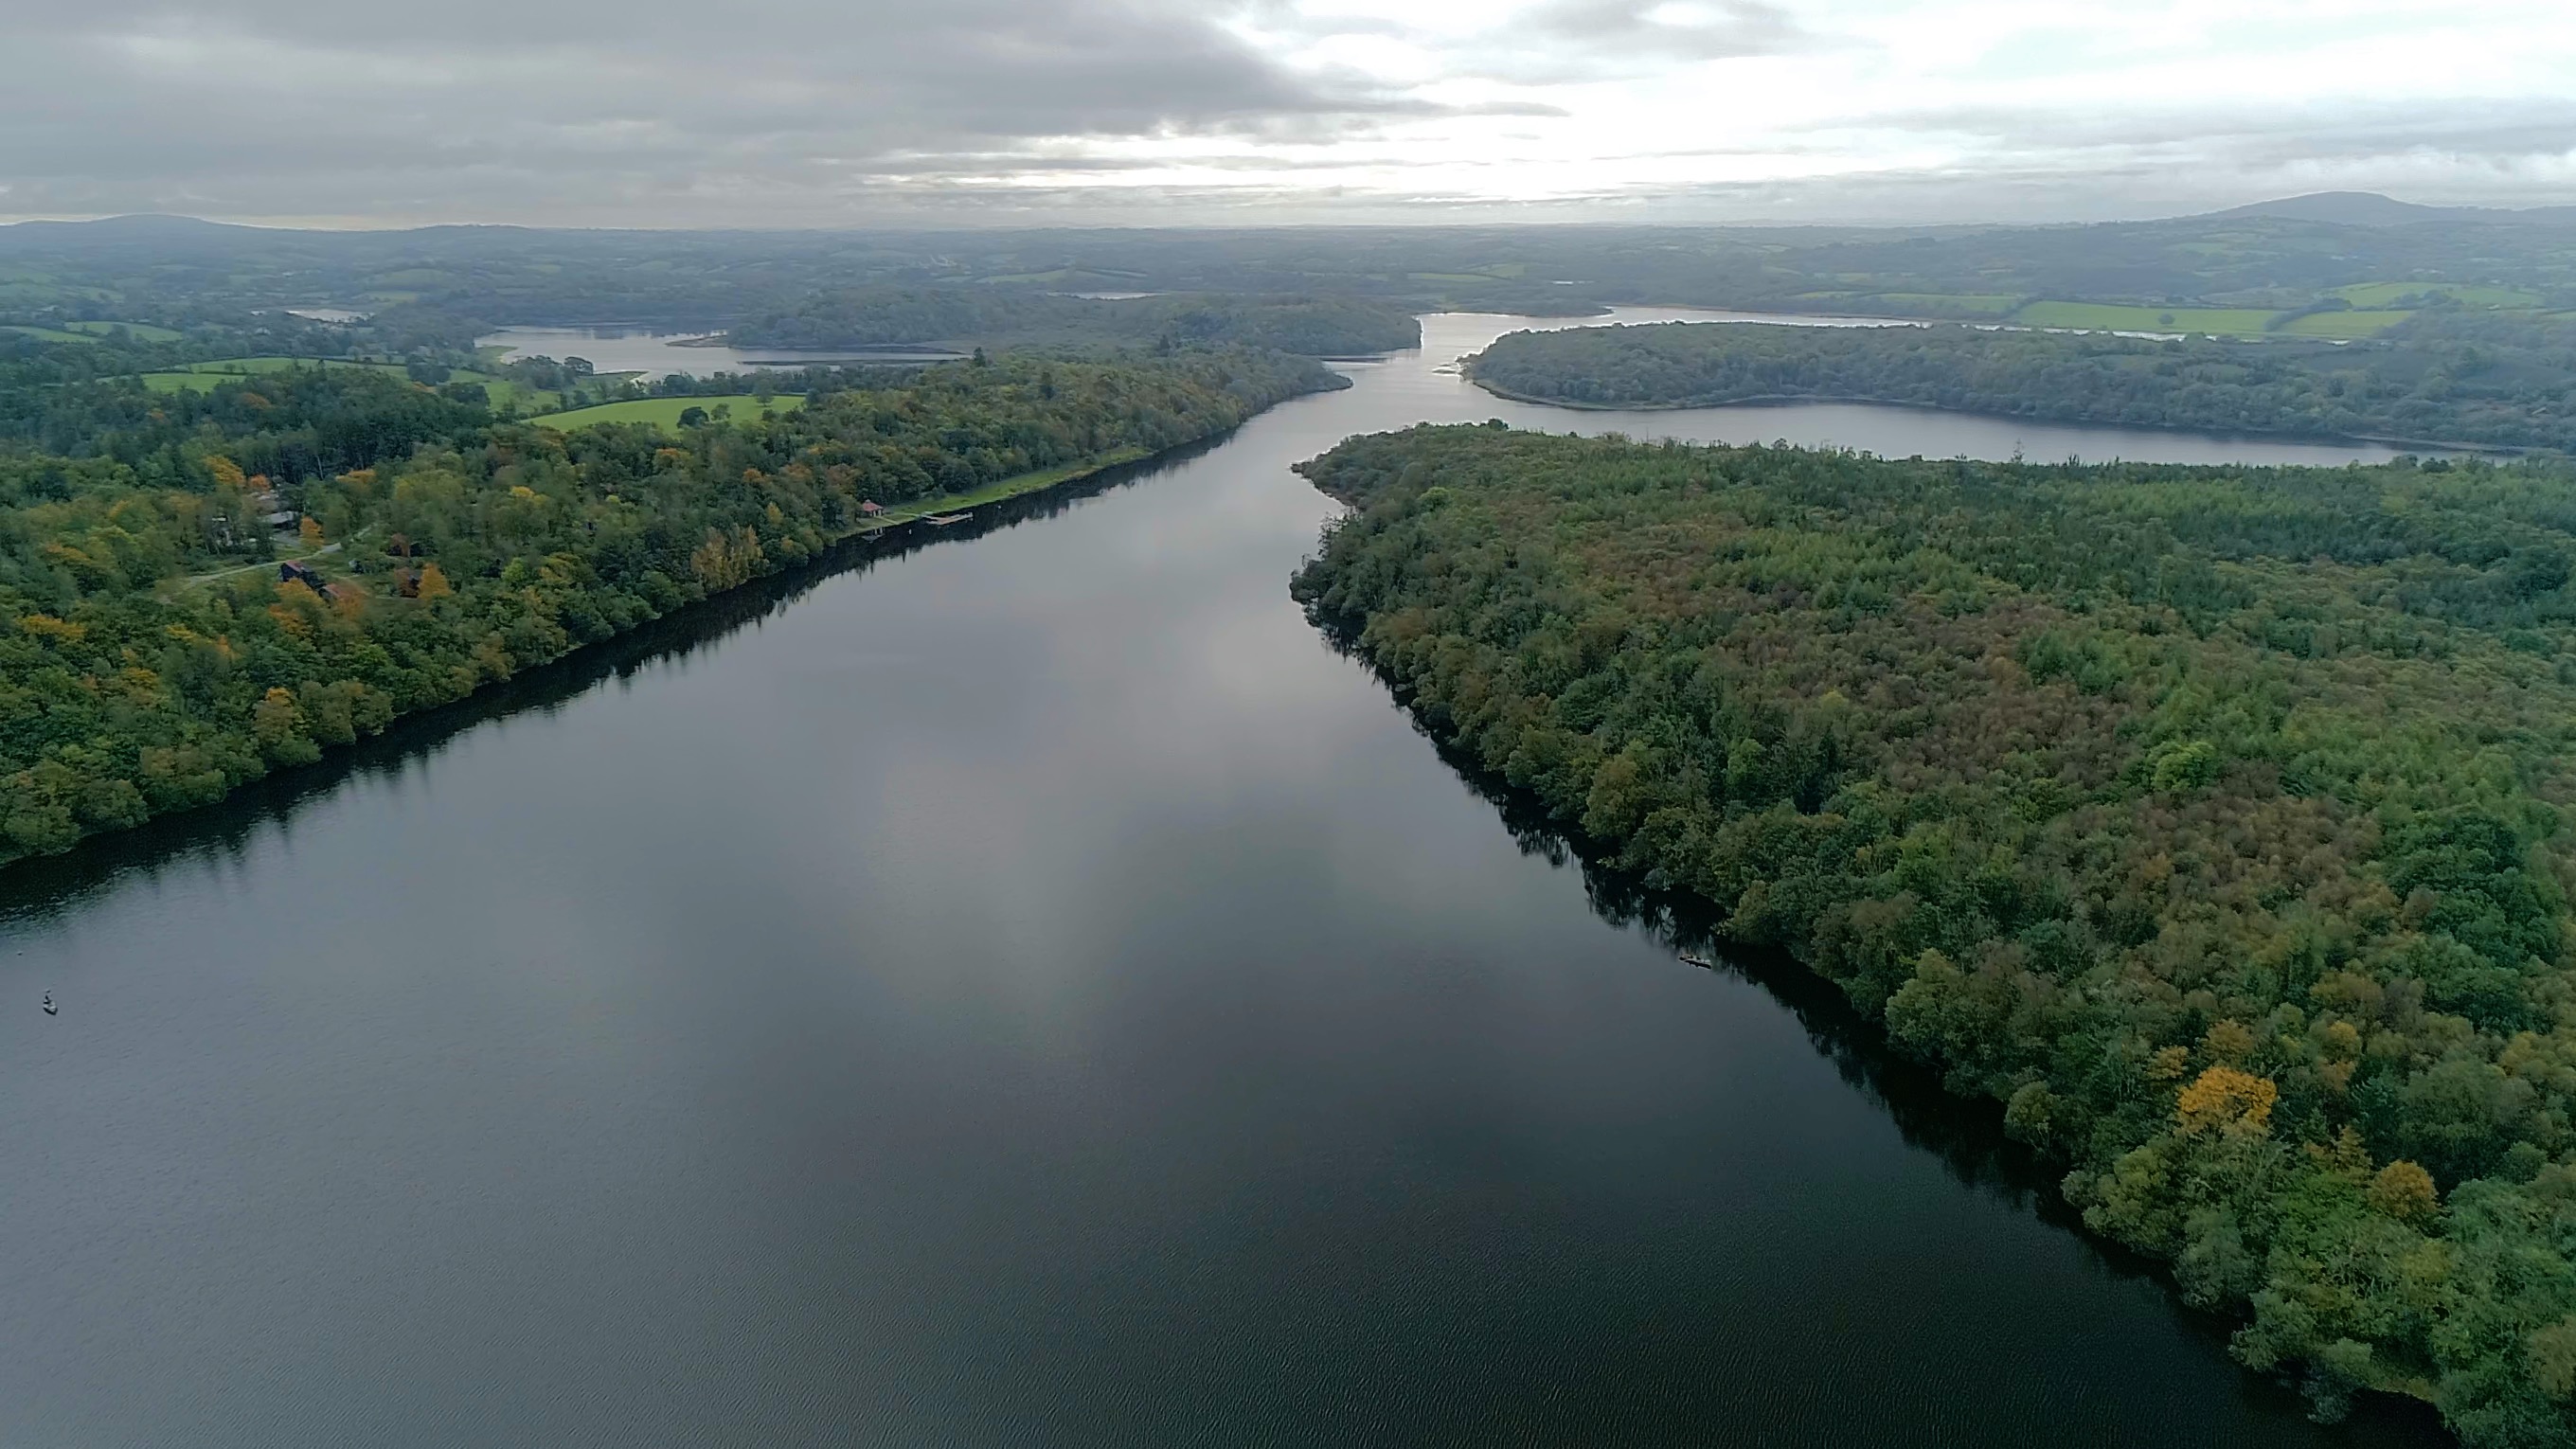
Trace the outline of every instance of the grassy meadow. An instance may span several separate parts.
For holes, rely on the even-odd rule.
[[[1919,312],[1958,317],[2003,318],[2012,314],[2022,303],[2020,296],[1999,294],[1959,294],[1886,292],[1869,299],[1885,303],[1910,315]]]
[[[2273,335],[2332,340],[2354,340],[2376,336],[2406,321],[2425,305],[2455,305],[2475,310],[2536,312],[2546,301],[2534,292],[2509,287],[2412,281],[2353,284],[2322,294],[2349,303],[2349,310],[2284,317],[2290,309],[2152,305],[2048,299],[2027,301],[2021,296],[1993,293],[1852,290],[1802,293],[1798,300],[1819,310],[1844,310],[1897,316],[1996,321],[2044,329],[2251,337]]]
[[[148,390],[166,393],[185,391],[208,392],[225,381],[301,368],[364,368],[401,373],[400,364],[331,359],[276,357],[246,357],[193,363],[181,369],[143,374],[141,379]]]
[[[2034,327],[2096,330],[2261,336],[2276,312],[2268,309],[2162,307],[2055,301],[2030,303],[2011,316],[2013,322]]]
[[[2373,336],[2408,319],[2414,313],[2401,310],[2357,310],[2315,313],[2292,319],[2275,330],[2280,335],[2315,338],[2352,339]]]
[[[199,362],[182,369],[142,374],[141,381],[151,391],[165,393],[185,391],[208,392],[223,382],[304,367],[359,368],[400,373],[405,370],[401,364],[374,361],[277,357],[246,357]],[[485,388],[491,406],[497,411],[549,411],[561,406],[561,396],[553,391],[527,387],[501,375],[457,368],[448,374],[448,383],[478,383]]]
[[[801,407],[802,395],[780,393],[764,404],[752,396],[646,398],[609,403],[538,416],[530,420],[546,427],[565,430],[612,423],[643,423],[670,431],[678,428],[681,414],[691,407],[704,407],[712,417],[719,407],[729,408],[731,417],[742,421],[756,418],[764,406],[781,413]]]
[[[2367,283],[2340,288],[2333,292],[2359,309],[2401,307],[2408,298],[2419,303],[2439,293],[2466,307],[2489,309],[2530,309],[2543,305],[2539,295],[2513,288],[2416,281]]]
[[[177,330],[156,325],[117,320],[81,320],[64,323],[65,328],[69,331],[103,337],[122,329],[141,341],[163,343],[181,340],[184,334]]]

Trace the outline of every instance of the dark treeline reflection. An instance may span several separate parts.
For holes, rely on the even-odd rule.
[[[1785,449],[1691,449],[1525,435],[1494,425],[1354,438],[1306,470],[1353,509],[1293,587],[1317,619],[1341,619],[1427,724],[1545,803],[1549,821],[1639,873],[1724,909],[1726,940],[1794,954],[1965,1095],[2002,1103],[2005,1128],[2068,1169],[2061,1190],[2091,1230],[2169,1262],[2188,1302],[2249,1317],[2230,1348],[2250,1369],[2296,1373],[2326,1418],[2365,1388],[2432,1398],[2472,1445],[2565,1444],[2576,1342],[2563,1198],[2576,1180],[2564,1133],[2567,956],[2553,749],[2572,667],[2554,642],[2566,479],[2560,469],[2174,470],[1904,463]]]
[[[1422,727],[1415,726],[1467,789],[1491,806],[1521,852],[1580,872],[1588,905],[1603,920],[1710,963],[1707,969],[1754,985],[1793,1014],[1817,1054],[1831,1064],[1839,1078],[1887,1116],[1908,1146],[1931,1155],[1952,1179],[2075,1237],[2089,1261],[2116,1278],[2172,1283],[2162,1264],[2085,1231],[2082,1219],[2056,1188],[2062,1171],[2005,1133],[2002,1113],[1989,1103],[1963,1099],[1945,1089],[1939,1071],[1898,1049],[1881,1025],[1856,1010],[1841,990],[1782,951],[1747,948],[1724,940],[1721,914],[1699,897],[1651,887],[1638,875],[1617,869],[1551,824],[1542,801],[1482,768],[1468,755]],[[2341,1429],[2354,1443],[2437,1446],[2453,1442],[2430,1405],[2375,1395],[2358,1401]],[[2229,1318],[2173,1302],[2172,1317],[2192,1337],[2221,1353],[2235,1325]],[[1398,697],[1406,694],[1399,681],[1361,655],[1347,629],[1327,623],[1323,630],[1335,650],[1359,663]],[[2304,1411],[2300,1384],[2293,1376],[2266,1376],[2264,1398],[2285,1415]]]
[[[647,670],[680,664],[784,611],[826,582],[942,544],[963,542],[1030,522],[1054,518],[1087,500],[1187,462],[1221,445],[1230,434],[1221,434],[1048,489],[976,508],[963,522],[942,528],[914,523],[843,541],[798,567],[760,578],[493,686],[453,704],[400,718],[382,733],[325,755],[318,763],[273,773],[204,808],[154,818],[137,828],[89,838],[66,853],[18,860],[0,869],[0,923],[47,918],[99,897],[130,877],[152,880],[166,869],[214,859],[240,860],[263,830],[291,831],[302,808],[354,781],[425,775],[453,741],[480,724],[517,716],[549,714],[607,681],[626,684]]]
[[[519,425],[380,369],[284,369],[157,399],[118,391],[82,456],[0,456],[0,662],[9,691],[0,710],[0,859],[65,851],[84,838],[208,804],[274,771],[316,762],[324,753],[754,579],[794,567],[892,517],[1156,452],[1223,431],[1288,398],[1346,385],[1317,363],[1270,354],[1180,351],[1139,362],[1011,359],[927,370],[897,388],[838,391],[783,409],[755,394],[740,421],[679,414],[674,432],[638,423],[565,429]],[[273,535],[292,524],[292,558]]]

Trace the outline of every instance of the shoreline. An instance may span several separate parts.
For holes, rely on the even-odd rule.
[[[1205,441],[1198,439],[1155,452],[1135,447],[1119,449],[1051,469],[1037,470],[997,481],[975,490],[911,501],[902,506],[912,510],[899,516],[884,516],[835,536],[830,542],[835,545],[852,539],[869,538],[922,521],[932,515],[983,506],[1044,491],[1125,465],[1145,461]]]
[[[1440,723],[1417,690],[1359,642],[1370,615],[1309,610],[1309,622],[1334,650],[1365,668],[1470,790],[1500,814],[1508,830],[1545,835],[1577,863],[1590,894],[1603,885],[1658,910],[1671,947],[1705,950],[1711,959],[1701,968],[1734,974],[1785,1000],[1794,996],[1865,1050],[1879,1054],[1878,1070],[1912,1072],[1941,1105],[1989,1132],[1999,1154],[2011,1160],[2039,1218],[2069,1232],[2105,1258],[2153,1280],[2174,1308],[2218,1327],[2223,1338],[2252,1322],[2248,1316],[2196,1307],[2183,1297],[2173,1259],[2147,1253],[2089,1226],[2061,1190],[2067,1161],[2008,1133],[2004,1102],[1954,1090],[1946,1084],[1948,1063],[1907,1056],[1882,1023],[1858,1009],[1836,981],[1790,947],[1735,941],[1725,933],[1735,913],[1728,905],[1686,887],[1653,887],[1644,873],[1617,866],[1614,851],[1551,813],[1540,796],[1479,764],[1470,738]],[[2402,1402],[2439,1408],[2430,1384],[2420,1377],[2368,1382],[2358,1389],[2355,1405],[2385,1414]],[[1319,486],[1317,491],[1349,507],[1353,502]]]
[[[711,591],[596,640],[578,644],[548,658],[532,661],[501,678],[484,680],[462,696],[395,714],[381,730],[323,748],[318,760],[272,767],[227,788],[221,797],[176,810],[153,812],[132,824],[113,829],[85,832],[58,850],[22,854],[0,862],[0,879],[37,861],[57,861],[109,841],[232,807],[248,792],[267,787],[287,787],[307,773],[332,771],[353,755],[413,725],[451,711],[470,709],[500,692],[541,679],[696,610],[705,609],[777,581],[841,549],[870,545],[901,531],[924,536],[922,547],[936,531],[917,528],[930,515],[1024,499],[1208,445],[1269,410],[1266,406],[1229,425],[1157,450],[1129,447],[999,480],[970,491],[905,502],[902,516],[872,520],[826,536],[822,547],[806,559],[776,562],[727,589]]]
[[[1369,604],[1329,603],[1324,592],[1304,592],[1330,559],[1329,553],[1307,561],[1296,578],[1297,599],[1330,649],[1364,668],[1474,794],[1496,809],[1515,840],[1543,837],[1582,866],[1588,898],[1601,899],[1604,884],[1661,910],[1659,943],[1671,950],[1705,952],[1705,961],[1679,956],[1688,965],[1772,978],[1759,982],[1778,995],[1786,979],[1830,1002],[1878,1049],[1905,1056],[1882,1016],[1857,1006],[1842,982],[1801,944],[1731,936],[1744,904],[1687,884],[1651,884],[1670,858],[1623,866],[1620,857],[1644,831],[1622,839],[1595,834],[1581,822],[1579,803],[1571,814],[1532,785],[1516,784],[1484,761],[1477,729],[1459,723],[1459,692],[1441,686],[1436,668],[1408,675],[1396,656],[1404,646],[1370,638],[1370,629],[1437,598],[1436,608],[1452,601],[1427,592]],[[2009,1134],[2007,1098],[1950,1086],[1951,1072],[1968,1060],[1951,1047],[1913,1056],[1950,1108],[1992,1129],[2032,1175],[2034,1205],[2098,1251],[2138,1264],[2178,1309],[2202,1316],[2231,1334],[2256,1322],[2252,1308],[2204,1309],[2185,1297],[2177,1268],[2185,1255],[2153,1252],[2090,1225],[2063,1185],[2068,1172],[2085,1166],[2080,1155]],[[2436,1386],[2427,1375],[2390,1369],[2355,1384],[2355,1399],[2389,1412],[2406,1403],[2442,1409]],[[1300,467],[1310,487],[1356,515],[1379,495],[1332,485]],[[1624,439],[1622,447],[1649,448],[1650,443]],[[1508,692],[1497,689],[1492,697],[1510,704]]]

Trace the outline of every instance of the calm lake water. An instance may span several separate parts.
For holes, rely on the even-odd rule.
[[[1331,506],[1286,470],[1346,435],[1435,417],[1921,451],[2340,460],[2353,454],[1834,407],[1604,416],[1497,403],[1434,368],[1519,319],[1440,317],[1425,353],[1355,368],[1356,388],[1280,407],[1216,446],[1072,496],[1023,500],[925,547],[739,594],[239,802],[0,877],[0,1444],[1314,1443],[2369,1446],[2434,1442],[2421,1417],[2382,1411],[2337,1434],[2307,1426],[2295,1396],[2241,1373],[2157,1280],[2071,1232],[1991,1123],[1885,1057],[1805,978],[1699,970],[1449,768],[1363,669],[1330,651],[1285,595]]]

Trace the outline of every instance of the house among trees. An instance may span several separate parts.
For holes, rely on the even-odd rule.
[[[272,530],[283,530],[295,528],[300,514],[286,506],[265,475],[253,475],[247,482],[251,490],[251,501]]]
[[[279,563],[279,581],[301,583],[319,593],[327,588],[323,577],[316,571],[304,564],[290,560]]]
[[[859,510],[863,516],[872,518],[881,515],[885,512],[884,507],[873,500],[863,500],[859,506]]]

